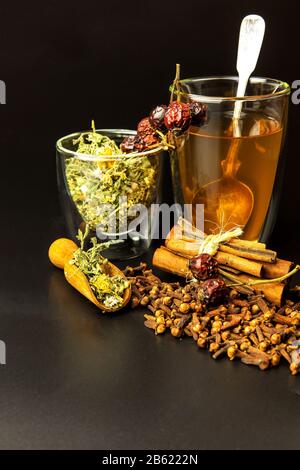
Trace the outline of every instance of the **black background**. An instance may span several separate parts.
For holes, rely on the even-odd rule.
[[[155,104],[168,101],[168,86],[173,78],[176,61],[182,63],[182,77],[235,73],[236,51],[240,21],[248,12],[260,14],[265,18],[267,27],[260,58],[255,73],[259,75],[281,79],[290,83],[299,78],[297,53],[298,29],[297,1],[288,0],[284,3],[268,0],[191,0],[184,2],[147,0],[122,2],[117,0],[107,2],[91,0],[87,3],[66,1],[50,1],[43,3],[32,0],[17,6],[12,2],[6,2],[1,8],[0,52],[1,78],[7,85],[7,105],[0,108],[0,120],[3,173],[10,189],[14,185],[14,191],[9,190],[9,196],[16,200],[18,210],[24,203],[19,194],[35,196],[43,201],[43,207],[50,202],[49,193],[56,199],[55,186],[54,146],[57,138],[74,131],[88,128],[93,117],[98,128],[135,128],[137,123]],[[286,176],[277,226],[295,226],[300,199],[297,189],[299,176],[298,129],[300,106],[291,105],[288,137],[285,154]],[[31,199],[31,206],[38,201]]]
[[[56,188],[55,161],[55,142],[60,136],[89,127],[92,117],[99,128],[135,128],[136,124],[154,105],[168,100],[168,86],[173,77],[176,62],[182,63],[182,77],[234,73],[239,25],[244,15],[255,12],[265,17],[267,27],[265,38],[256,74],[292,82],[300,78],[298,53],[299,31],[298,2],[223,0],[177,2],[171,1],[76,1],[29,1],[25,3],[7,2],[1,4],[0,53],[0,77],[7,85],[7,104],[0,107],[1,188],[2,193],[0,337],[7,343],[7,365],[0,368],[0,448],[299,448],[299,379],[292,379],[284,367],[266,374],[237,364],[214,362],[188,342],[177,343],[171,338],[155,338],[142,327],[142,312],[124,313],[114,320],[109,317],[98,319],[94,309],[64,284],[61,273],[52,269],[47,260],[47,247],[53,238],[64,235]],[[300,107],[291,104],[287,143],[284,154],[286,169],[284,187],[277,224],[271,242],[273,248],[280,250],[281,257],[299,259],[298,235],[299,217],[299,154],[298,144]]]

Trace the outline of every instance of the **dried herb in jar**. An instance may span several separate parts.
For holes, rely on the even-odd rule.
[[[92,159],[71,158],[66,160],[66,178],[71,196],[83,220],[94,230],[100,225],[103,231],[110,231],[112,226],[117,232],[119,227],[134,218],[127,213],[130,207],[139,204],[149,207],[153,200],[156,190],[158,164],[155,157],[139,156],[135,151],[125,156],[113,140],[96,132],[94,122],[92,122],[92,132],[82,133],[78,139],[74,140],[74,144],[78,144],[76,151],[80,154],[89,155]]]

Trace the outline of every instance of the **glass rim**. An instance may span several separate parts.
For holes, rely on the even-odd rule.
[[[152,149],[140,152],[134,152],[117,154],[105,155],[95,155],[86,154],[71,150],[64,147],[63,142],[67,139],[74,139],[83,133],[87,133],[90,131],[78,131],[59,138],[56,143],[56,150],[59,152],[81,160],[90,161],[106,161],[106,162],[124,159],[124,158],[150,156],[156,155],[161,152],[165,150],[165,147],[162,145]],[[136,135],[138,133],[134,130],[124,129],[96,129],[96,132],[100,133],[103,132],[114,134]]]
[[[176,95],[180,95],[193,100],[194,101],[202,101],[206,103],[217,102],[226,102],[245,101],[243,102],[252,101],[259,101],[272,99],[277,98],[281,96],[290,94],[291,90],[290,85],[286,82],[279,80],[266,77],[258,77],[254,76],[249,79],[251,83],[265,83],[269,82],[276,86],[275,92],[267,94],[257,95],[246,95],[242,97],[233,96],[229,97],[225,96],[212,96],[197,94],[189,93],[178,91],[174,89],[174,84],[170,84],[169,90]],[[188,78],[179,80],[179,84],[198,82],[204,81],[225,80],[238,81],[238,76],[230,75],[222,75],[218,76],[214,76],[200,77]],[[276,91],[279,88],[284,88],[279,91]]]

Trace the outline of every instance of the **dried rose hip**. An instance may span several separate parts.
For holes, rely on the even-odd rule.
[[[192,258],[189,262],[189,268],[195,278],[199,280],[203,280],[218,276],[218,262],[209,254],[204,253]]]
[[[152,134],[155,132],[153,128],[152,128],[148,117],[145,117],[139,122],[137,128],[137,132],[139,135],[143,135]]]
[[[138,125],[137,130],[137,134],[134,146],[136,150],[140,151],[144,151],[145,150],[150,146],[155,145],[158,141],[158,136],[156,135],[156,131],[152,128],[150,123],[149,118],[146,117],[141,120]]]
[[[191,120],[192,124],[198,125],[202,125],[207,121],[207,117],[208,109],[207,105],[203,104],[199,102],[194,101],[189,104],[191,115]]]
[[[145,150],[152,145],[153,145],[157,144],[158,140],[158,139],[154,132],[153,134],[147,134],[138,136],[138,139],[135,145],[135,148],[140,151]]]
[[[203,282],[201,286],[202,288],[202,292],[203,300],[213,305],[221,304],[224,300],[228,293],[228,289],[224,281],[220,278],[212,278]]]
[[[146,146],[144,142],[142,137],[137,135],[135,141],[134,146],[134,150],[137,151],[141,152],[145,150]]]
[[[161,130],[162,131],[166,129],[164,122],[164,117],[167,110],[167,106],[165,105],[158,105],[150,112],[149,119],[151,126],[155,129]]]
[[[178,130],[185,131],[189,127],[191,120],[191,114],[189,104],[184,103],[175,101],[169,105],[164,117],[164,123],[168,130],[173,130],[177,129]]]
[[[131,135],[129,136],[124,138],[120,146],[120,148],[123,153],[127,153],[131,152],[135,150],[135,145],[137,137],[136,135]]]
[[[157,143],[158,142],[158,138],[153,134],[149,134],[147,135],[135,135],[126,137],[122,142],[120,146],[122,152],[127,153],[137,151],[141,152],[146,150],[151,146]]]

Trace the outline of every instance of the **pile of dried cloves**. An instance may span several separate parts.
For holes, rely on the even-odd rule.
[[[156,276],[151,271],[144,262],[135,268],[127,267],[124,272],[131,281],[133,294],[132,301],[132,307],[142,306],[147,307],[150,313],[145,315],[145,326],[153,330],[157,334],[165,333],[169,329],[172,336],[180,338],[186,335],[193,338],[199,348],[209,350],[214,360],[225,355],[231,360],[239,357],[243,363],[257,366],[262,370],[278,365],[283,358],[288,363],[291,374],[295,375],[300,372],[300,302],[296,303],[291,300],[287,300],[285,305],[279,308],[266,301],[262,295],[258,295],[248,286],[236,286],[228,290],[228,296],[222,305],[215,306],[204,300],[199,282],[192,281],[182,286],[177,282],[173,283],[163,282]]]

